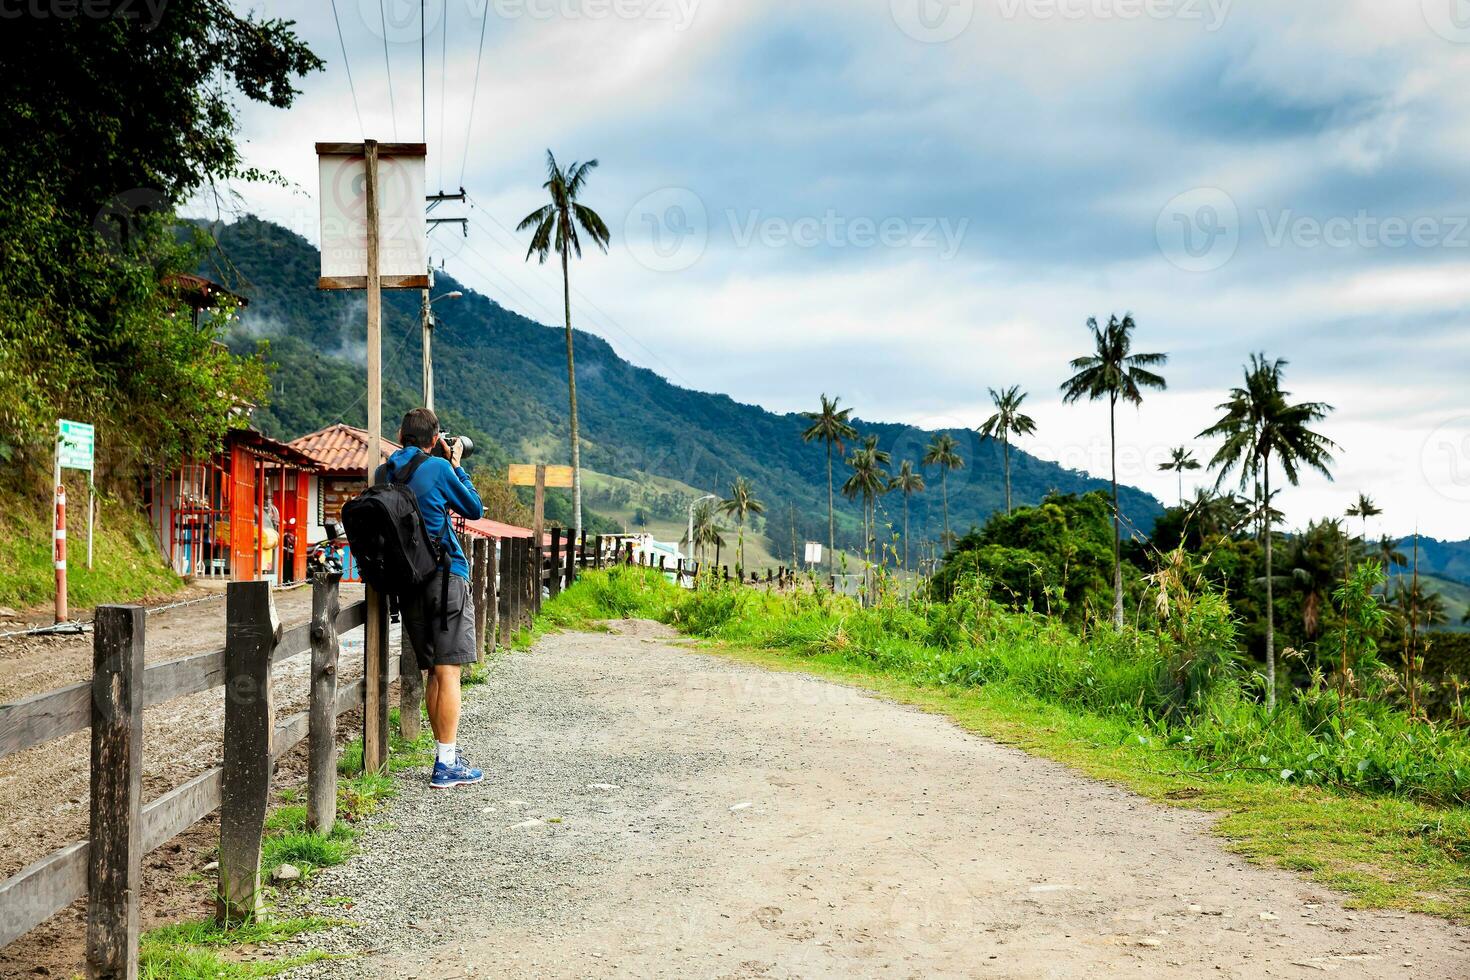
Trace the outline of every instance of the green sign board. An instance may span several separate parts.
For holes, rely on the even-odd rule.
[[[57,452],[59,464],[62,468],[79,469],[93,471],[95,432],[93,425],[63,419],[58,421]]]

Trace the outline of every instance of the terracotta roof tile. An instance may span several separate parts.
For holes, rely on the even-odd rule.
[[[368,443],[368,434],[365,430],[341,423],[337,423],[292,441],[289,445],[315,460],[324,472],[360,474],[367,469]],[[381,442],[379,464],[401,446],[385,438]]]

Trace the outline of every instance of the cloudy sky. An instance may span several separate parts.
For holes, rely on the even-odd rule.
[[[972,427],[987,415],[987,388],[1021,384],[1040,429],[1026,448],[1076,468],[1107,472],[1106,407],[1060,404],[1067,360],[1087,349],[1086,318],[1133,312],[1139,349],[1169,352],[1169,390],[1120,415],[1120,476],[1170,500],[1175,477],[1155,470],[1170,446],[1188,444],[1204,459],[1213,448],[1197,440],[1252,350],[1287,359],[1292,395],[1336,406],[1321,430],[1340,445],[1334,484],[1313,476],[1280,497],[1291,522],[1341,511],[1363,490],[1387,510],[1381,529],[1466,538],[1470,524],[1470,13],[1461,0],[676,0],[426,0],[426,85],[421,85],[419,0],[335,0],[340,39],[329,1],[255,0],[256,11],[298,19],[300,33],[328,63],[288,113],[250,106],[242,117],[249,162],[279,169],[293,188],[236,187],[242,206],[317,239],[315,140],[427,139],[429,190],[467,188],[471,234],[437,231],[430,250],[456,276],[530,318],[560,322],[560,283],[553,270],[523,263],[524,239],[510,229],[539,202],[544,154],[602,161],[585,195],[614,231],[613,249],[574,266],[575,319],[630,359],[683,384],[784,411],[812,407],[822,391],[838,393],[865,418]]]

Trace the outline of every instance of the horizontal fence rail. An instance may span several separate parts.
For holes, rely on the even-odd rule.
[[[268,776],[276,760],[304,740],[335,735],[335,718],[363,704],[364,678],[333,688],[328,709],[318,712],[331,718],[330,732],[313,732],[311,708],[279,721],[270,716],[270,670],[321,645],[314,634],[331,637],[330,671],[335,677],[337,637],[365,625],[365,600],[337,610],[337,582],[318,580],[313,604],[331,599],[330,629],[308,623],[283,631],[273,628],[275,614],[268,582],[242,582],[229,585],[227,648],[144,667],[143,658],[144,611],[139,607],[99,607],[94,633],[94,680],[0,706],[0,759],[88,728],[93,732],[91,823],[90,839],[66,844],[0,882],[0,946],[7,945],[83,895],[88,896],[88,973],[111,975],[136,975],[140,858],[223,806],[227,811],[227,763],[207,770],[145,804],[141,802],[142,709],[225,686],[226,730],[238,729],[246,707],[253,706],[268,727],[250,734],[269,749],[256,763]],[[265,638],[264,683],[255,688],[230,684],[230,664],[238,660],[240,637]],[[269,781],[250,803],[263,816]],[[243,884],[252,897],[259,894],[258,863],[252,880]],[[241,615],[247,598],[254,601],[253,614]],[[335,777],[335,745],[329,745],[333,770]],[[395,663],[386,678],[398,679]],[[263,825],[254,831],[257,849]],[[222,826],[231,817],[222,811]]]

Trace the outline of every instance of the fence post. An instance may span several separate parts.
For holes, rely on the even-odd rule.
[[[484,659],[483,641],[487,619],[486,585],[488,572],[486,553],[487,540],[476,535],[471,541],[471,593],[474,611],[474,629],[477,657],[477,661],[483,663]]]
[[[261,844],[269,793],[274,722],[270,676],[272,655],[282,631],[267,581],[229,582],[227,594],[226,672],[220,819],[219,880],[215,919],[222,925],[252,920],[263,908],[263,892],[260,885]]]
[[[562,572],[561,547],[562,529],[553,527],[551,531],[550,560],[550,571],[548,587],[551,598],[557,596],[561,590],[561,578]]]
[[[587,537],[585,530],[581,533],[576,552],[569,556],[567,584],[572,585],[580,573],[581,567],[586,567]]]
[[[499,542],[498,604],[497,609],[499,642],[503,646],[507,646],[510,638],[511,600],[513,591],[512,578],[514,538],[502,538]]]
[[[418,738],[422,729],[422,718],[421,707],[424,696],[424,679],[405,623],[400,619],[399,672],[400,696],[399,702],[400,717],[399,726],[401,738],[411,742]]]
[[[138,606],[102,606],[95,610],[90,769],[90,820],[86,943],[88,977],[132,980],[138,976],[142,852],[140,812],[145,610]]]
[[[337,797],[336,737],[336,702],[340,645],[335,623],[339,608],[339,586],[336,577],[318,576],[313,581],[311,640],[311,667],[309,700],[307,821],[310,829],[322,834],[331,833],[335,822]],[[406,699],[409,688],[406,676],[403,688]],[[412,715],[416,726],[418,717],[416,704]]]
[[[602,552],[603,548],[602,535],[595,535],[594,543],[593,568],[599,570],[602,568]]]
[[[523,614],[524,594],[523,572],[525,539],[515,537],[511,544],[511,577],[509,585],[510,599],[510,614],[509,635],[513,636],[520,626]]]
[[[534,618],[537,598],[539,594],[539,569],[538,564],[539,542],[525,538],[522,551],[522,571],[520,584],[522,592],[522,613],[520,626],[527,627]]]
[[[499,578],[501,539],[491,538],[487,540],[486,627],[488,633],[480,638],[482,647],[486,655],[494,651],[497,642],[500,621],[499,608],[501,590]]]

